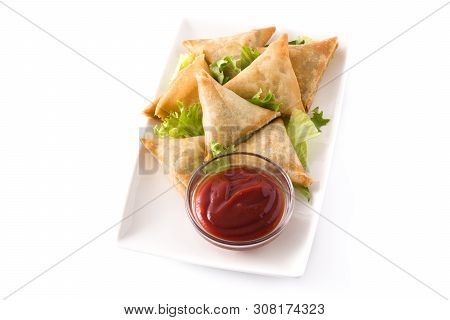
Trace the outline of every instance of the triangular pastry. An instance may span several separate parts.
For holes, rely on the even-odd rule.
[[[322,76],[338,45],[337,37],[301,45],[293,45],[289,46],[289,54],[292,64],[295,73],[298,81],[302,97],[303,104],[306,110],[310,108]]]
[[[205,54],[206,61],[210,64],[226,56],[238,56],[240,53],[243,46],[253,47],[252,48],[264,46],[275,31],[275,27],[267,27],[269,28],[257,29],[251,30],[251,31],[230,36],[222,37],[211,39],[201,39],[187,40],[183,41],[183,45],[193,54]]]
[[[269,90],[273,93],[277,102],[281,102],[281,114],[287,116],[291,114],[294,109],[304,110],[302,103],[300,91],[296,76],[289,58],[288,41],[287,34],[284,34],[270,45],[267,49],[246,68],[235,77],[225,84],[225,87],[233,91],[243,98],[248,99],[255,95],[262,88],[263,94],[267,94]]]
[[[211,158],[210,147],[212,141],[222,144],[225,147],[238,143],[240,139],[248,135],[262,127],[273,119],[279,116],[280,113],[257,106],[240,97],[236,94],[217,83],[208,73],[201,71],[197,76],[200,102],[202,106],[203,117],[202,120],[205,133],[205,144],[207,151],[207,159]]]
[[[172,181],[176,181],[178,180],[186,187],[191,176],[196,169],[201,166],[203,162],[205,149],[204,140],[204,136],[200,136],[178,139],[166,137],[150,136],[141,138],[141,140],[147,150],[149,150],[168,171]]]
[[[171,113],[169,112],[178,111],[177,101],[182,101],[186,107],[194,103],[198,103],[198,97],[197,82],[195,76],[200,70],[204,70],[209,71],[209,68],[204,59],[204,55],[200,55],[195,58],[193,62],[181,71],[171,83],[167,91],[160,97],[158,102],[155,107],[155,113],[159,118],[163,119]],[[151,104],[149,107],[151,113]]]
[[[150,102],[150,103],[143,112],[145,115],[151,118],[156,118],[155,112],[156,108],[157,105],[161,97],[157,97],[154,101]]]
[[[283,122],[281,119],[277,119],[258,131],[246,141],[237,146],[237,152],[247,152],[259,154],[273,161],[286,171],[294,184],[308,186],[312,183],[312,179],[308,177],[304,170],[287,133]]]

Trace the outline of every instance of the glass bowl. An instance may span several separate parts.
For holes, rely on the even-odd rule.
[[[244,250],[259,247],[268,243],[274,239],[281,233],[288,223],[292,215],[294,203],[294,191],[292,183],[287,173],[279,166],[270,160],[262,156],[256,154],[243,152],[236,152],[220,156],[212,159],[197,169],[192,176],[187,187],[185,204],[188,215],[195,228],[200,234],[204,238],[213,244],[225,249],[238,250]],[[273,181],[277,183],[284,196],[284,212],[279,222],[271,232],[263,236],[254,240],[238,241],[233,241],[220,238],[212,234],[205,229],[200,222],[197,215],[195,203],[196,193],[198,189],[206,179],[211,175],[234,167],[246,167],[263,173],[273,178]]]

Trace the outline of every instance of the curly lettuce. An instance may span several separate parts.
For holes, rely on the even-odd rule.
[[[237,60],[230,56],[227,56],[209,65],[212,77],[222,85],[223,85],[237,75],[241,70],[237,65]]]
[[[234,77],[247,67],[259,56],[259,52],[255,49],[248,47],[244,46],[241,50],[241,54],[239,59],[235,58],[231,56],[227,56],[213,63],[209,66],[211,73],[214,79],[223,85]]]
[[[323,111],[320,111],[317,106],[312,112],[312,116],[311,117],[305,112],[298,110],[294,110],[287,125],[287,132],[298,157],[304,169],[307,170],[307,141],[320,135],[322,126],[323,127],[331,120],[323,118]],[[295,188],[310,202],[311,197],[311,192],[307,187],[299,186]]]
[[[261,97],[262,93],[262,89],[260,87],[259,91],[251,98],[247,100],[253,104],[254,104],[267,109],[278,112],[280,108],[281,103],[276,103],[275,101],[275,97],[271,91],[269,90],[264,98]]]
[[[218,157],[218,156],[234,152],[236,149],[234,145],[231,145],[226,147],[219,143],[214,140],[211,141],[210,147],[213,157]]]
[[[309,37],[305,36],[299,36],[294,40],[288,41],[288,45],[298,45],[307,44],[313,42],[313,39]],[[270,45],[268,44],[267,44],[263,47],[267,47]]]
[[[294,147],[298,153],[301,144],[319,135],[320,133],[316,126],[307,113],[297,109],[292,112],[287,128],[287,132],[289,136]]]
[[[175,79],[179,73],[180,72],[189,65],[193,62],[196,57],[195,55],[191,53],[186,53],[188,54],[180,54],[178,62],[174,72],[171,78],[171,81]]]
[[[243,70],[251,64],[260,54],[256,49],[253,49],[249,47],[244,46],[241,50],[240,61],[240,69]]]
[[[204,131],[202,123],[202,112],[200,103],[196,103],[186,108],[182,102],[178,100],[177,104],[180,111],[170,113],[168,117],[166,117],[162,123],[154,127],[154,133],[161,137],[184,138],[204,135]]]
[[[304,36],[298,36],[297,39],[293,40],[288,42],[289,45],[300,45],[310,43],[313,41],[310,37]]]
[[[229,159],[225,157],[223,158],[217,159],[209,163],[204,169],[204,173],[218,172],[222,171],[228,168],[229,168],[230,164]],[[210,149],[212,154],[214,158],[234,152],[236,149],[234,145],[226,146],[224,146],[214,140],[210,143]]]
[[[318,107],[317,107],[312,110],[313,116],[312,114],[311,120],[314,124],[320,133],[321,131],[321,127],[326,125],[330,120],[331,119],[327,119],[323,118],[323,111],[320,111]]]

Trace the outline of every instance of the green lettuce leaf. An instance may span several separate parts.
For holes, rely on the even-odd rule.
[[[214,79],[223,85],[239,73],[241,70],[237,65],[237,60],[230,56],[227,56],[213,63],[209,67],[211,72]]]
[[[212,141],[210,147],[213,157],[215,157],[233,152],[235,151],[235,146],[233,145],[226,147],[219,143],[213,140]]]
[[[296,40],[289,41],[288,44],[289,45],[300,45],[305,44],[305,41],[304,40],[300,40],[296,39]]]
[[[240,61],[240,69],[243,70],[247,67],[260,55],[258,51],[249,47],[244,46],[241,50]]]
[[[307,145],[306,141],[294,146],[294,148],[299,159],[302,165],[305,170],[307,169]]]
[[[228,169],[230,166],[229,158],[225,157],[224,158],[216,159],[208,164],[206,166],[203,170],[206,173],[215,173]],[[226,147],[219,143],[213,140],[210,145],[211,152],[214,158],[223,155],[234,152],[235,150],[235,146],[233,145]]]
[[[307,141],[321,134],[320,128],[328,123],[331,119],[323,119],[323,112],[320,112],[318,106],[311,112],[313,113],[312,117],[300,110],[294,110],[287,124],[287,133],[293,145],[297,155],[305,170],[307,169]],[[296,188],[309,202],[311,198],[311,191],[306,187],[300,186],[296,186]]]
[[[300,186],[296,186],[295,188],[306,198],[308,202],[310,201],[312,197],[311,198],[311,193],[308,187]]]
[[[307,170],[307,141],[321,134],[320,128],[328,123],[331,119],[323,119],[323,112],[320,112],[318,106],[311,112],[313,113],[312,117],[300,110],[294,110],[287,124],[287,132],[298,157],[304,169]],[[311,198],[311,193],[308,187],[296,186],[296,188],[309,202]]]
[[[318,107],[317,107],[312,110],[312,112],[313,114],[311,118],[312,121],[320,133],[321,131],[321,127],[325,126],[330,120],[330,119],[323,118],[323,111],[320,111]]]
[[[298,36],[297,39],[290,41],[288,41],[288,45],[298,45],[307,44],[313,42],[313,39],[309,37],[305,36]],[[268,44],[267,44],[263,47],[267,47],[270,45]]]
[[[313,41],[312,39],[306,36],[298,36],[297,39],[293,40],[288,42],[289,45],[300,45],[309,43]]]
[[[204,131],[202,123],[202,114],[201,107],[200,103],[196,103],[187,108],[184,105],[182,101],[178,101],[179,112],[171,112],[169,116],[165,118],[161,124],[154,127],[154,133],[159,136],[164,137],[168,136],[172,138],[184,138],[204,135]]]
[[[255,60],[259,56],[259,52],[255,49],[248,47],[244,46],[241,50],[240,60],[230,56],[227,56],[213,63],[209,66],[211,73],[214,79],[223,85],[234,77],[238,74]]]
[[[279,112],[281,103],[276,103],[275,101],[275,97],[271,91],[269,90],[264,98],[261,97],[262,93],[262,89],[258,89],[260,90],[250,99],[247,100],[253,104],[254,104],[270,110],[276,111]]]
[[[180,54],[178,62],[173,75],[171,79],[171,81],[176,78],[176,77],[180,71],[181,71],[194,61],[194,60],[196,56],[195,55],[191,53],[186,53],[188,54]]]
[[[300,110],[296,109],[292,112],[287,128],[287,132],[290,138],[292,143],[295,147],[302,143],[319,135],[320,133],[314,123],[308,115],[308,114]]]

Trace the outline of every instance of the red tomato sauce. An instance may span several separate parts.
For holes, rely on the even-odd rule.
[[[267,174],[248,167],[233,167],[222,172],[209,176],[200,185],[195,195],[195,211],[200,223],[207,232],[222,239],[232,241],[246,241],[258,239],[268,234],[276,228],[283,216],[285,204],[285,197],[281,188],[274,178]]]

